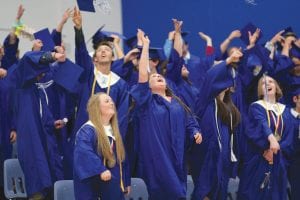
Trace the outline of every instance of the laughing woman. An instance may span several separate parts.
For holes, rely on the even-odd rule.
[[[292,120],[289,115],[286,106],[278,102],[282,95],[281,90],[276,80],[268,76],[263,76],[258,83],[258,94],[259,100],[253,103],[252,104],[249,109],[249,122],[247,123],[246,136],[248,140],[247,145],[247,150],[245,156],[245,161],[241,171],[238,199],[242,199],[249,200],[253,199],[258,200],[280,200],[287,199],[287,176],[286,168],[287,164],[286,157],[291,151],[293,139],[293,129]]]
[[[124,165],[125,155],[122,138],[119,132],[115,105],[110,96],[109,96],[104,93],[99,93],[92,96],[88,102],[87,110],[89,117],[89,121],[82,126],[77,133],[74,154],[74,182],[75,196],[77,200],[96,200],[100,197],[103,200],[124,200],[124,193],[129,192],[130,187],[129,186],[130,181],[129,172],[127,165]]]
[[[149,75],[147,69],[149,66],[148,52],[149,48],[149,39],[142,34],[143,47],[139,67],[139,75],[138,84],[132,88],[131,92],[134,99],[139,110],[139,124],[140,128],[139,137],[139,142],[141,157],[142,173],[142,177],[146,183],[149,194],[149,200],[177,200],[186,198],[186,193],[187,173],[185,165],[185,143],[187,137],[200,143],[202,139],[198,126],[195,120],[191,118],[185,108],[186,106],[175,96],[171,92],[166,83],[166,79],[161,74],[153,74]]]

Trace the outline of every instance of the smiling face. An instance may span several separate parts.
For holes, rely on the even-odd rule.
[[[151,74],[149,78],[149,87],[151,88],[152,92],[155,91],[165,91],[166,89],[166,82],[165,78],[161,75],[156,73],[152,74]]]
[[[271,98],[273,98],[275,97],[277,101],[282,95],[282,92],[277,82],[277,81],[272,78],[268,76],[266,76],[261,78],[260,79],[258,85],[258,95],[260,99],[262,99],[267,96]]]

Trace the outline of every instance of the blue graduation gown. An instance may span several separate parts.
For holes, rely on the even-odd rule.
[[[191,159],[192,175],[195,186],[192,199],[203,199],[206,195],[211,199],[226,199],[227,195],[227,187],[232,165],[230,158],[230,137],[231,133],[229,132],[230,128],[221,121],[216,115],[216,106],[215,97],[223,90],[233,85],[233,78],[231,68],[226,66],[225,61],[208,70],[206,75],[198,98],[196,104],[196,113],[200,121],[199,123],[202,129],[203,138],[203,142],[197,149],[197,146],[191,150]],[[234,136],[234,140],[238,139]]]
[[[111,70],[117,74],[124,80],[128,83],[129,87],[130,88],[138,82],[138,72],[139,71],[135,70],[135,67],[132,62],[128,62],[123,64],[113,64],[116,62],[114,62],[111,67]]]
[[[74,151],[74,181],[75,199],[80,200],[84,199],[87,200],[97,200],[99,196],[103,200],[124,200],[124,195],[120,187],[120,178],[121,180],[119,164],[117,163],[113,168],[109,168],[103,165],[103,157],[98,153],[97,148],[97,136],[94,127],[89,123],[83,125],[77,133]],[[130,185],[130,178],[128,168],[122,167],[123,172],[123,176],[122,176],[125,187]],[[113,178],[109,181],[102,181],[100,178],[100,174],[106,170],[110,170]],[[116,155],[116,149],[115,144],[113,150]],[[110,142],[112,140],[109,136]]]
[[[139,137],[140,164],[142,168],[143,176],[142,176],[147,186],[149,194],[149,199],[162,200],[173,200],[187,197],[186,196],[186,183],[187,173],[185,167],[185,151],[186,133],[188,133],[188,137],[191,139],[195,133],[199,131],[199,127],[193,118],[189,117],[181,105],[173,98],[170,103],[160,96],[152,93],[147,82],[145,83],[139,83],[132,88],[131,93],[137,105],[136,105],[139,110],[139,125],[140,129],[138,139]]]
[[[262,76],[266,72],[270,73],[273,69],[269,62],[269,51],[260,45],[255,45],[254,47],[248,50],[243,51],[243,56],[241,61],[238,67],[238,71],[237,76],[235,79],[234,92],[232,95],[232,99],[234,103],[239,110],[241,115],[241,123],[238,125],[237,132],[239,139],[238,153],[240,164],[242,163],[244,151],[246,151],[244,142],[246,142],[245,133],[246,126],[248,115],[248,109],[251,103],[257,99],[257,87],[258,81]],[[261,67],[260,71],[256,71],[258,66]]]
[[[19,65],[16,72],[20,75],[17,87],[16,118],[17,124],[16,126],[18,137],[17,143],[18,147],[18,158],[26,179],[26,190],[28,195],[30,196],[35,193],[44,191],[53,185],[48,159],[47,146],[47,132],[45,128],[49,115],[48,111],[43,101],[37,88],[34,83],[34,78],[41,72],[45,72],[49,70],[49,65],[43,65],[39,64],[40,57],[42,56],[43,52],[27,52],[20,61]],[[43,116],[41,118],[41,111]]]
[[[209,56],[208,56],[205,58],[200,58],[196,56],[192,55],[191,54],[191,58],[185,61],[186,66],[189,72],[190,72],[189,77],[189,78],[194,85],[199,88],[202,84],[204,80],[205,73],[213,64],[215,57],[214,53],[213,55]]]
[[[16,42],[13,44],[9,44],[10,35],[9,35],[5,38],[4,42],[3,47],[4,45],[4,53],[5,53],[1,61],[1,67],[6,68],[4,69],[9,69],[9,67],[18,62],[17,53],[19,41],[19,38],[16,38]]]
[[[167,69],[166,78],[167,78],[171,81],[173,81],[176,86],[177,93],[179,96],[187,106],[191,109],[192,113],[194,114],[196,97],[198,96],[199,92],[198,88],[194,87],[194,85],[189,83],[183,79],[182,75],[181,74],[181,70],[184,63],[184,62],[183,58],[180,58],[178,52],[173,49],[170,56],[171,56],[170,60],[172,63],[167,64]]]
[[[0,111],[1,109],[0,116],[0,149],[1,147],[0,156],[0,163],[3,163],[5,159],[11,158],[12,148],[10,141],[10,135],[12,119],[12,112],[11,107],[13,88],[11,87],[12,85],[8,77],[4,77],[6,78],[0,79]],[[4,50],[5,54],[1,61],[1,68],[9,70],[12,65],[18,61],[16,55],[18,47],[19,40],[20,39],[16,38],[16,43],[10,45],[9,43],[10,34],[4,39]],[[2,175],[3,169],[1,171],[3,164],[1,164],[0,171],[0,185],[2,185],[3,180]]]
[[[244,164],[241,172],[239,189],[238,194],[238,199],[254,199],[261,200],[259,199],[283,200],[287,198],[287,163],[285,155],[290,153],[292,151],[293,137],[293,129],[292,120],[290,117],[288,109],[284,108],[282,115],[283,124],[280,123],[278,130],[282,132],[282,137],[279,143],[280,145],[280,150],[278,154],[273,156],[273,165],[270,165],[263,156],[263,151],[269,149],[268,137],[270,133],[274,133],[275,127],[274,120],[270,119],[270,127],[269,127],[265,108],[256,102],[254,102],[249,109],[249,120],[247,124],[246,135],[248,139],[247,150],[244,159]],[[270,178],[268,182],[267,178],[267,173],[270,173]],[[263,185],[264,180],[265,184]]]
[[[102,88],[96,83],[95,91],[91,91],[92,89],[94,78],[95,78],[94,73],[94,67],[92,59],[89,55],[84,41],[76,44],[76,48],[75,55],[76,63],[84,68],[83,74],[81,78],[81,83],[79,91],[78,109],[74,129],[73,136],[79,129],[88,119],[86,109],[86,105],[92,92],[94,94],[98,92],[106,92],[108,88]],[[118,115],[118,120],[121,134],[124,139],[127,130],[129,101],[128,86],[126,82],[122,79],[119,79],[117,83],[116,83],[110,87],[110,94],[109,94],[115,103],[117,109]]]
[[[300,167],[300,129],[299,131],[300,125],[300,118],[296,116],[291,114],[291,112],[289,113],[293,116],[290,117],[293,119],[294,131],[294,141],[293,139],[294,145],[294,151],[290,156],[291,160],[290,165],[288,169],[288,173],[289,181],[291,188],[291,199],[294,200],[300,199],[300,192],[299,188],[300,182],[300,175],[299,171]]]

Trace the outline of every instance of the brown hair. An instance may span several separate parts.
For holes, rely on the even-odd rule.
[[[100,96],[106,94],[104,93],[98,93],[96,94],[91,96],[88,102],[87,107],[87,111],[89,116],[89,120],[94,124],[97,135],[97,147],[98,153],[102,155],[107,161],[107,165],[111,168],[116,164],[116,160],[114,155],[112,151],[111,150],[109,139],[104,130],[104,129],[100,112]],[[110,120],[113,132],[113,136],[115,137],[116,147],[117,159],[119,163],[123,162],[125,159],[125,152],[123,143],[122,138],[119,131],[116,109],[114,108],[115,109],[115,113]]]
[[[217,102],[218,112],[217,114],[220,118],[223,123],[230,127],[231,125],[231,115],[232,117],[232,128],[235,128],[240,123],[241,117],[239,110],[237,108],[232,101],[231,96],[231,92],[228,88],[228,90],[226,90],[224,95],[223,102],[218,95],[217,99],[216,97]]]
[[[258,99],[263,99],[264,97],[265,92],[263,88],[262,87],[264,80],[264,76],[259,79],[257,89]],[[275,97],[277,102],[282,96],[283,96],[282,91],[277,81],[271,77],[268,76],[268,77],[273,79],[276,87]]]
[[[96,56],[96,53],[98,48],[101,46],[108,46],[112,51],[112,56],[114,56],[114,50],[113,50],[114,48],[112,44],[110,43],[112,42],[106,41],[101,41],[101,42],[94,44],[93,47],[95,51],[93,55],[93,60]]]

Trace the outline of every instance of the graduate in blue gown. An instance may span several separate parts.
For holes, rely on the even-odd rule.
[[[198,166],[201,170],[199,175],[195,174],[194,180],[195,187],[193,192],[192,199],[199,200],[207,197],[210,199],[227,199],[227,187],[231,173],[232,168],[232,164],[237,162],[236,154],[234,150],[237,139],[234,129],[238,124],[240,120],[240,114],[239,112],[232,102],[230,95],[231,92],[229,88],[233,86],[234,80],[235,70],[233,66],[238,62],[243,54],[237,48],[228,58],[207,71],[199,96],[196,103],[196,114],[199,119],[199,123],[202,129],[204,143],[202,145],[202,153],[198,155],[199,158],[195,157],[198,161]]]
[[[139,141],[140,161],[143,172],[142,176],[147,186],[149,195],[149,199],[162,200],[186,199],[186,185],[187,173],[185,163],[185,144],[187,140],[192,140],[199,144],[202,140],[198,125],[185,108],[184,104],[175,96],[171,93],[167,86],[165,78],[161,75],[156,73],[149,75],[149,54],[148,50],[149,46],[149,39],[143,35],[140,36],[143,42],[143,47],[139,64],[139,80],[137,85],[131,89],[131,93],[139,110],[139,124],[140,130],[138,134]]]
[[[127,83],[114,73],[110,71],[111,63],[112,65],[113,53],[112,48],[109,43],[106,42],[98,44],[93,59],[89,55],[86,46],[81,26],[81,15],[79,11],[75,8],[73,20],[75,24],[75,29],[76,51],[75,53],[76,63],[77,64],[84,68],[84,72],[81,78],[81,85],[79,91],[78,110],[76,114],[76,119],[74,127],[74,133],[84,124],[87,119],[87,114],[85,109],[87,101],[92,94],[99,92],[107,92],[113,99],[117,108],[121,134],[124,138],[127,130],[127,115],[129,105],[129,101],[128,88]]]
[[[177,92],[178,95],[191,110],[194,114],[195,108],[195,100],[199,93],[199,86],[192,83],[189,79],[190,73],[184,62],[183,55],[183,44],[181,34],[176,34],[176,32],[181,32],[181,27],[176,27],[175,24],[179,22],[175,19],[173,19],[174,27],[175,31],[174,38],[174,48],[171,49],[169,60],[169,64],[167,66],[166,74],[166,78],[167,78],[175,83]],[[203,59],[203,66],[205,62],[206,64],[205,69],[202,69],[203,73],[211,67],[213,63],[215,56],[211,55]],[[203,33],[200,33],[201,37],[207,42],[207,46],[212,46],[212,42],[211,38]],[[197,75],[202,76],[202,73]]]
[[[25,54],[20,61],[14,73],[16,73],[18,78],[17,83],[16,102],[15,106],[16,112],[16,128],[18,135],[17,146],[18,144],[18,158],[26,179],[26,190],[29,197],[46,196],[49,189],[58,178],[57,169],[52,164],[54,161],[53,152],[57,150],[52,140],[53,138],[53,134],[52,130],[63,124],[62,120],[55,121],[51,112],[47,104],[47,95],[40,86],[38,82],[50,68],[50,63],[56,61],[61,62],[65,62],[65,55],[60,53],[37,51],[33,51],[25,53]]]
[[[290,165],[288,169],[288,173],[289,181],[291,188],[291,200],[295,200],[300,199],[300,193],[299,189],[300,179],[300,175],[299,171],[300,165],[300,85],[296,85],[293,89],[293,99],[292,99],[295,105],[294,107],[290,109],[291,118],[293,119],[294,131],[294,137],[293,141],[294,145],[294,150],[292,154],[290,156],[290,161],[291,159]]]
[[[11,66],[18,62],[18,52],[19,38],[15,35],[14,28],[9,34],[8,34],[0,48],[0,108],[1,112],[0,113],[0,170],[0,187],[3,187],[3,162],[7,159],[12,158],[12,149],[13,151],[12,145],[16,140],[16,133],[12,126],[13,121],[12,116],[12,98],[13,90],[7,76],[8,72],[11,68]],[[17,14],[15,23],[19,22],[24,12],[24,8],[20,5]]]
[[[259,80],[258,87],[258,96],[259,100],[250,105],[249,112],[248,121],[245,133],[247,138],[247,151],[245,152],[244,161],[240,177],[240,182],[238,194],[238,199],[264,199],[279,200],[287,199],[287,156],[291,154],[294,134],[293,129],[293,121],[290,117],[289,110],[286,106],[277,102],[282,95],[282,93],[277,82],[272,78],[268,76],[264,76]]]
[[[92,96],[88,101],[87,110],[90,119],[77,131],[74,152],[74,180],[75,200],[96,200],[100,197],[101,200],[124,200],[124,193],[130,192],[130,177],[128,167],[125,162],[125,151],[121,135],[118,128],[117,115],[115,105],[111,97],[104,93],[99,93]]]

